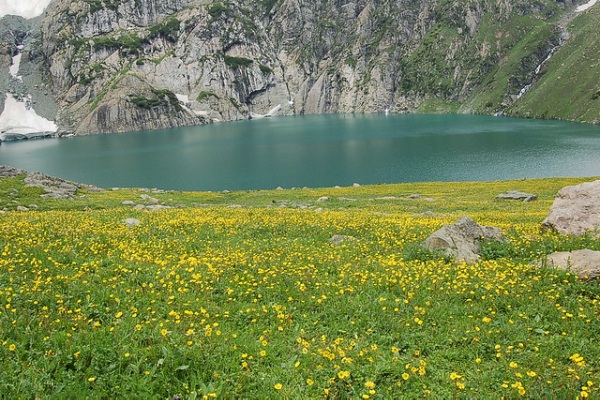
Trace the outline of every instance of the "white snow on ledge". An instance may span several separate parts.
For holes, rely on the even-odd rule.
[[[581,5],[576,8],[576,12],[581,12],[586,10],[591,7],[598,2],[596,1],[598,0],[590,0],[588,3]]]
[[[28,135],[40,133],[53,133],[57,132],[58,128],[54,122],[39,116],[31,106],[31,98],[26,102],[17,101],[11,94],[7,94],[4,107],[4,111],[0,116],[0,139],[7,134],[13,134]]]
[[[28,19],[34,18],[41,15],[52,0],[0,0],[0,18],[6,15],[16,15]]]

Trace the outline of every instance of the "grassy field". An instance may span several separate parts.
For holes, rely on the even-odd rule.
[[[586,179],[555,179],[481,183],[422,183],[341,188],[219,193],[185,193],[127,189],[78,194],[73,200],[40,199],[41,189],[24,187],[20,177],[0,180],[0,225],[0,398],[246,398],[405,399],[514,398],[551,399],[600,398],[600,285],[579,281],[570,274],[532,266],[530,262],[551,251],[584,248],[600,250],[600,241],[588,237],[572,238],[539,229],[558,189]],[[419,245],[431,232],[467,214],[481,224],[501,227],[509,241],[505,244],[485,244],[481,262],[471,265],[451,261],[444,255],[424,251]],[[510,189],[539,194],[539,200],[528,203],[495,201],[495,196]],[[126,200],[143,204],[149,196],[174,209],[156,211],[136,210],[121,204]],[[353,237],[336,246],[329,241],[333,234]],[[123,220],[133,217],[142,223],[129,228]],[[14,211],[20,204],[32,211]]]

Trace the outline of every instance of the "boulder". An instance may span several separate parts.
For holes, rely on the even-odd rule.
[[[543,227],[550,228],[562,234],[581,235],[590,231],[597,230],[600,226],[600,180],[592,182],[586,182],[579,185],[565,187],[559,191],[552,206],[549,214],[542,223]]]
[[[520,200],[524,202],[528,202],[533,201],[538,199],[538,196],[535,194],[531,194],[519,191],[512,190],[510,191],[505,192],[507,193],[500,194],[496,196],[496,200]]]
[[[587,280],[596,279],[600,277],[600,251],[595,251],[586,249],[569,252],[555,252],[543,258],[538,261],[538,266],[545,266],[569,271],[577,275],[580,279]]]
[[[463,216],[454,225],[447,225],[435,232],[422,243],[425,248],[433,251],[440,250],[446,251],[450,255],[456,260],[471,263],[478,261],[482,241],[504,241],[501,229],[494,227],[481,226],[468,216]]]

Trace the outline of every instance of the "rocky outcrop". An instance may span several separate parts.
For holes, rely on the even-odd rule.
[[[565,187],[559,191],[552,206],[549,214],[542,223],[543,227],[550,228],[562,234],[581,235],[600,228],[600,180],[592,182],[586,182],[579,185]]]
[[[500,241],[504,240],[502,232],[499,228],[493,227],[481,226],[468,216],[463,216],[454,225],[446,225],[428,237],[423,243],[423,247],[432,251],[444,251],[456,260],[471,263],[478,261],[482,241]]]
[[[600,276],[600,251],[595,251],[586,249],[569,252],[555,252],[545,257],[538,261],[538,266],[550,267],[569,271],[573,273],[583,280],[589,280],[598,279]]]
[[[88,191],[100,191],[101,189],[94,186],[76,183],[59,178],[49,176],[39,172],[31,172],[8,166],[0,165],[0,178],[11,177],[24,176],[24,183],[28,186],[38,187],[44,189],[45,193],[40,196],[44,198],[53,198],[57,199],[72,198],[82,189]]]

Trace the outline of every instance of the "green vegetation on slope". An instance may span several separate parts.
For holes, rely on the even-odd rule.
[[[595,6],[582,13],[572,20],[567,29],[570,35],[563,46],[559,48],[544,66],[541,72],[543,75],[527,94],[510,109],[511,114],[517,116],[537,117],[574,120],[584,122],[600,123],[600,43],[598,39],[598,28],[600,24],[600,7]]]
[[[483,183],[422,183],[341,188],[215,193],[183,193],[129,189],[79,193],[75,198],[63,200],[40,199],[40,190],[24,187],[22,177],[0,180],[0,207],[10,209],[35,203],[38,211],[1,213],[0,223],[0,393],[11,398],[55,397],[132,398],[501,398],[596,398],[600,393],[600,348],[596,345],[600,332],[600,286],[579,281],[567,273],[533,267],[529,262],[551,251],[586,247],[600,251],[600,241],[591,237],[573,238],[540,231],[539,225],[559,188],[585,179],[554,179]],[[484,245],[483,261],[469,266],[420,249],[419,243],[435,230],[467,213],[481,224],[499,226],[509,238],[507,245]],[[495,201],[496,194],[512,189],[538,193],[539,201],[529,203]],[[124,200],[144,202],[148,195],[175,209],[149,212],[121,205]],[[328,242],[336,234],[354,237],[338,246]],[[123,220],[136,217],[141,224],[128,227]],[[408,197],[416,192],[435,201]]]

